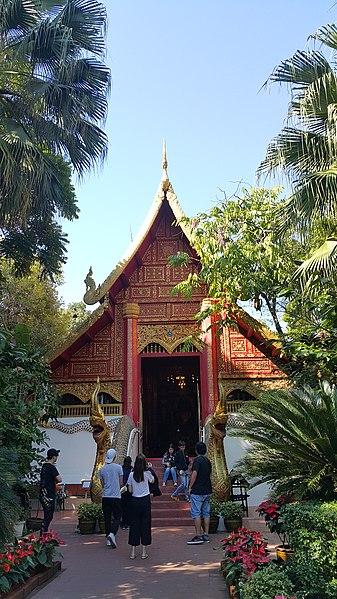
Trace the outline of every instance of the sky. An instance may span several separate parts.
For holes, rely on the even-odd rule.
[[[255,185],[257,166],[264,156],[267,144],[280,130],[286,114],[288,93],[275,84],[267,90],[261,88],[274,67],[306,44],[308,36],[321,26],[336,19],[336,9],[333,0],[103,0],[108,12],[107,63],[111,69],[112,81],[108,118],[105,126],[109,139],[108,157],[103,166],[75,183],[80,219],[63,225],[69,239],[67,264],[64,269],[64,282],[58,290],[65,303],[81,300],[85,290],[84,277],[92,265],[96,284],[101,283],[120,259],[137,233],[150,208],[161,178],[162,139],[166,138],[170,179],[183,209],[188,216],[204,211],[223,198],[223,191],[230,196],[239,181]]]

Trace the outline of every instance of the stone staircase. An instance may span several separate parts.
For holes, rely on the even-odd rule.
[[[148,461],[152,463],[152,466],[158,477],[160,486],[162,493],[161,497],[154,497],[152,500],[152,527],[167,527],[190,526],[193,524],[190,516],[190,504],[181,497],[178,502],[173,500],[170,496],[175,489],[171,477],[164,488],[162,485],[163,470],[161,458],[148,458]]]

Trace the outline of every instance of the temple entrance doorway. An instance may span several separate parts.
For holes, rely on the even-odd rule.
[[[142,384],[142,409],[143,446],[145,455],[152,457],[161,457],[172,442],[176,447],[180,439],[184,439],[186,443],[186,448],[189,455],[194,455],[194,448],[199,436],[200,406],[200,395],[199,391],[200,371],[199,357],[191,356],[174,356],[170,357],[142,357],[141,362]]]

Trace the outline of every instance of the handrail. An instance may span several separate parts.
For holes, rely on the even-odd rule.
[[[90,413],[90,405],[63,405],[60,407],[60,411],[59,418],[78,417],[89,417]],[[105,416],[122,416],[122,404],[104,404],[100,406]]]
[[[228,401],[227,399],[226,404],[228,414],[229,413],[235,413],[239,411],[239,410],[245,402],[244,401],[232,400]]]

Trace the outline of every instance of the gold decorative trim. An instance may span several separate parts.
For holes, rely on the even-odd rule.
[[[220,400],[223,403],[231,392],[238,389],[245,391],[257,399],[264,392],[270,390],[284,389],[290,386],[289,380],[287,378],[267,379],[256,379],[255,381],[251,379],[226,379],[219,377],[218,383],[219,387]]]
[[[172,324],[173,325],[167,324],[165,325],[139,325],[138,330],[138,353],[141,353],[149,343],[158,343],[169,353],[173,353],[174,349],[179,345],[185,341],[187,337],[193,336],[193,343],[201,352],[203,347],[202,342],[195,338],[197,331],[196,326],[193,324],[186,325]]]
[[[135,303],[125,303],[123,306],[123,317],[126,318],[138,318],[140,314],[140,308],[139,304]]]
[[[51,354],[47,356],[47,361],[50,363],[67,349],[82,335],[87,331],[89,327],[93,325],[104,313],[107,308],[109,303],[108,298],[105,298],[105,301],[92,312],[74,331],[70,333],[59,347]]]
[[[60,395],[69,393],[75,396],[84,403],[88,402],[91,398],[93,392],[95,388],[96,384],[95,382],[77,382],[75,383],[55,383],[57,391]],[[122,382],[118,381],[101,381],[100,387],[100,391],[108,393],[118,401],[122,403]]]

